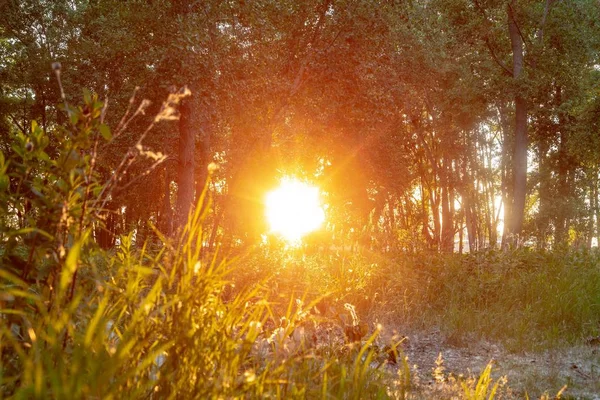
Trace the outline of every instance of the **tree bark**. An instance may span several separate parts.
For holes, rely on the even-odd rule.
[[[539,166],[538,171],[540,184],[539,185],[539,211],[537,231],[538,241],[538,247],[544,250],[547,246],[548,230],[551,212],[550,209],[552,203],[551,192],[551,167],[547,155],[549,148],[549,144],[543,139],[538,141],[538,150]]]
[[[514,185],[512,215],[509,227],[510,240],[514,243],[518,243],[519,237],[522,233],[525,210],[527,182],[527,148],[528,144],[527,129],[527,103],[524,97],[523,91],[518,84],[522,74],[524,57],[523,42],[514,11],[516,0],[513,0],[507,7],[509,36],[511,41],[513,65],[513,79],[516,83],[514,99],[515,106],[514,149],[513,169],[514,173]]]
[[[568,123],[563,113],[559,113],[559,122],[558,131],[559,129],[558,166],[558,211],[555,217],[555,237],[554,241],[556,246],[566,245],[568,242],[568,230],[570,213],[569,209],[571,193],[570,186],[571,183],[569,178],[570,170],[569,155],[567,151],[569,135],[568,132]],[[562,103],[562,89],[559,85],[556,89],[556,103],[557,109]]]
[[[597,245],[600,246],[600,210],[599,191],[598,189],[600,182],[599,176],[600,172],[598,166],[595,166],[593,172],[594,176],[593,181],[593,199],[595,218],[595,225],[596,227],[595,234],[597,241]]]

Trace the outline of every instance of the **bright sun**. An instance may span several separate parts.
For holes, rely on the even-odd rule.
[[[266,216],[271,227],[271,231],[280,235],[289,242],[297,242],[306,234],[319,228],[324,220],[324,213],[320,203],[319,192],[318,188],[299,181],[295,179],[288,178],[283,180],[279,187],[267,194],[266,201]]]

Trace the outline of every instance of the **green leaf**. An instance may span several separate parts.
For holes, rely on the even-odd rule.
[[[0,191],[3,191],[7,189],[9,185],[10,181],[8,176],[4,174],[3,174],[1,175],[0,176]]]
[[[59,285],[60,291],[64,293],[67,288],[71,282],[76,271],[78,267],[78,263],[81,250],[82,246],[83,238],[74,243],[67,256],[64,267],[63,267]]]
[[[94,315],[89,324],[85,334],[84,343],[85,346],[88,347],[90,346],[94,337],[97,333],[97,327],[99,324],[104,313],[104,312],[108,305],[109,297],[105,296],[100,303]]]
[[[43,161],[50,161],[50,157],[49,156],[46,152],[42,151],[40,151],[38,155],[38,158]]]
[[[100,133],[102,136],[106,141],[110,141],[112,138],[110,127],[105,124],[100,124],[99,128],[98,128]]]
[[[23,228],[16,231],[10,232],[9,235],[14,237],[15,236],[22,236],[27,235],[33,233],[39,234],[47,238],[48,239],[53,240],[54,238],[52,235],[45,231],[41,229],[37,228]]]
[[[84,88],[83,91],[84,102],[87,104],[91,104],[92,98],[91,92],[86,88]]]
[[[11,148],[12,148],[14,152],[22,158],[24,158],[24,154],[25,154],[23,150],[23,146],[19,145],[21,144],[16,142],[12,144]]]
[[[44,194],[42,193],[40,189],[34,186],[33,185],[30,189],[32,193],[36,195],[37,197],[44,198]]]
[[[0,269],[0,278],[12,283],[21,287],[26,288],[28,287],[28,284],[20,278],[5,269]]]

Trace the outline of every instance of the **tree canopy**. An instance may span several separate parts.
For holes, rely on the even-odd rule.
[[[68,117],[62,101],[77,99],[86,88],[106,104],[104,123],[112,128],[112,138],[98,150],[97,174],[111,177],[133,146],[167,156],[163,159],[132,164],[105,205],[105,224],[95,232],[96,239],[110,247],[116,235],[134,229],[141,238],[151,234],[146,221],[152,221],[167,235],[179,229],[204,189],[209,163],[218,165],[207,188],[214,202],[206,237],[209,245],[237,246],[255,243],[266,230],[262,208],[265,194],[284,175],[294,175],[318,184],[326,198],[329,241],[351,243],[389,251],[430,248],[448,252],[527,244],[543,247],[566,245],[591,246],[600,238],[599,176],[600,172],[600,9],[596,0],[567,1],[553,0],[423,0],[401,1],[348,0],[217,1],[9,0],[0,4],[0,137],[0,152],[10,154],[9,144],[17,134],[30,135],[33,120],[43,132],[56,130]],[[61,66],[62,88],[54,80],[53,63]],[[45,151],[52,154],[55,144],[50,142]]]

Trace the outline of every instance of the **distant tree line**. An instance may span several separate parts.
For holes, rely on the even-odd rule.
[[[171,105],[174,118],[162,118],[144,138],[143,146],[168,157],[149,174],[139,177],[152,166],[151,160],[131,166],[104,207],[104,225],[94,232],[96,240],[106,247],[114,245],[116,235],[135,229],[139,240],[152,235],[148,220],[168,235],[178,229],[202,193],[211,161],[218,165],[207,188],[212,197],[214,212],[209,216],[205,234],[208,245],[234,246],[255,243],[265,230],[261,207],[264,194],[282,175],[292,174],[312,180],[325,191],[329,219],[328,240],[360,243],[375,249],[412,251],[429,248],[447,252],[529,244],[544,248],[568,245],[588,247],[600,238],[600,7],[597,0],[414,0],[410,1],[338,0],[225,1],[7,0],[0,3],[0,152],[10,154],[12,138],[18,133],[30,134],[32,120],[46,133],[65,123],[66,115],[51,63],[60,62],[64,94],[75,105],[86,87],[106,103],[106,125],[117,127],[130,106],[131,115],[140,110],[121,133],[99,149],[96,171],[108,180],[171,95],[182,94],[181,100]]]

